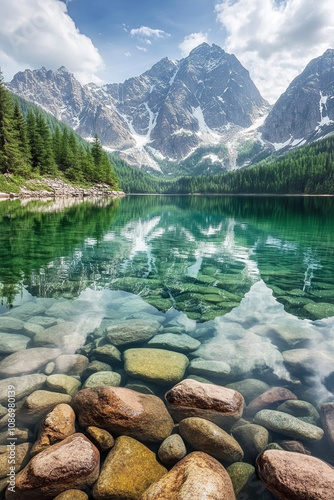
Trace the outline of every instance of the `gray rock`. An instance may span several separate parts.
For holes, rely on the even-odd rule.
[[[227,471],[231,479],[235,493],[237,496],[240,492],[246,485],[249,479],[255,472],[255,467],[247,463],[241,462],[235,462],[227,467]]]
[[[68,352],[73,353],[82,346],[85,342],[85,337],[81,334],[77,333],[78,329],[76,323],[70,322],[63,322],[50,328],[46,329],[42,332],[37,334],[34,338],[34,342],[36,346],[49,346],[47,347],[53,346],[61,348],[64,352]]]
[[[169,466],[173,466],[179,461],[186,456],[187,450],[183,440],[180,435],[176,434],[172,434],[172,435],[166,438],[161,444],[158,451],[158,455],[159,459],[164,465]]]
[[[221,361],[215,361],[196,358],[191,361],[188,368],[189,373],[194,374],[215,377],[219,378],[220,377],[225,377],[229,374],[231,370],[230,366],[226,363]]]
[[[31,323],[39,325],[43,327],[44,328],[48,328],[53,326],[57,324],[57,318],[50,317],[46,316],[32,316],[28,321],[28,323]]]
[[[11,333],[0,333],[0,354],[10,354],[22,350],[26,349],[28,345],[31,340],[29,337],[23,335]]]
[[[19,319],[23,321],[27,321],[33,316],[40,315],[44,313],[45,311],[45,306],[42,304],[36,301],[31,301],[23,304],[19,306],[13,308],[9,314],[10,317]]]
[[[231,383],[226,385],[227,388],[233,389],[241,393],[245,399],[246,405],[251,401],[270,388],[268,384],[260,380],[256,379],[245,379],[240,381]]]
[[[61,403],[70,403],[72,399],[70,395],[54,392],[42,390],[37,390],[30,394],[19,409],[17,413],[17,420],[26,424],[32,424],[37,422],[47,413],[51,410],[57,405]]]
[[[301,440],[302,441],[319,441],[323,436],[324,432],[321,428],[303,421],[291,415],[281,412],[273,410],[262,410],[255,415],[254,420],[255,423],[262,425],[268,429],[289,437]]]
[[[130,320],[126,320],[110,326],[106,328],[106,334],[111,344],[118,346],[122,346],[139,343],[142,343],[151,339],[160,329],[162,325],[157,321],[153,321],[132,319]]]
[[[89,364],[89,361],[87,357],[79,354],[65,354],[58,357],[55,361],[55,373],[63,373],[69,375],[81,375],[85,371]]]
[[[7,404],[8,398],[8,386],[12,386],[15,387],[15,396],[16,402],[27,396],[36,390],[41,389],[44,384],[46,380],[46,376],[43,374],[37,373],[18,377],[10,377],[0,381],[0,403]]]
[[[155,335],[148,343],[149,346],[160,348],[165,348],[176,351],[181,352],[190,352],[196,350],[201,344],[199,341],[193,338],[186,334],[181,334],[166,333]]]
[[[284,403],[277,407],[277,411],[285,412],[307,422],[311,423],[315,425],[318,425],[320,421],[320,417],[319,413],[315,407],[310,403],[306,401],[298,400],[288,400],[284,402]]]
[[[244,451],[246,460],[253,462],[256,458],[259,453],[268,445],[269,435],[268,430],[264,427],[254,424],[247,424],[239,427],[233,430],[232,434]]]
[[[14,318],[15,317],[5,316],[1,316],[0,319],[0,331],[10,333],[10,332],[19,333],[23,333],[24,327],[24,323],[22,320]]]
[[[119,364],[122,360],[122,356],[120,352],[115,346],[109,345],[103,345],[93,349],[92,354],[95,357],[99,360],[103,362],[107,363],[111,365],[115,364]]]
[[[77,379],[64,374],[54,374],[47,377],[46,382],[47,386],[51,389],[57,392],[68,394],[73,397],[78,391],[82,384]]]
[[[89,388],[103,386],[112,386],[116,387],[121,385],[121,374],[111,371],[100,371],[102,372],[95,373],[89,376],[85,382],[82,388]]]
[[[39,347],[13,353],[0,362],[0,376],[7,377],[19,375],[26,373],[33,373],[39,370],[49,362],[53,360],[61,354],[60,349],[50,348],[37,348]]]

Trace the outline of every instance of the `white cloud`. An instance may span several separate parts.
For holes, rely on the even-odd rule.
[[[128,51],[123,54],[127,57],[130,57],[131,56],[131,52]]]
[[[98,71],[103,68],[103,61],[97,49],[93,44],[90,38],[80,33],[71,17],[67,14],[67,6],[59,0],[4,0],[0,1],[0,59],[6,79],[12,78],[13,72],[27,68],[34,69],[43,66],[54,70],[64,65],[84,83],[91,81],[99,82]]]
[[[179,48],[181,52],[182,57],[186,57],[191,51],[199,45],[203,43],[208,41],[208,37],[206,33],[199,32],[197,33],[192,33],[186,36],[182,42],[180,43]]]
[[[141,26],[140,28],[132,29],[131,29],[130,33],[133,37],[135,36],[143,38],[163,38],[168,37],[171,35],[159,29],[153,29],[146,26]]]
[[[147,52],[147,48],[145,47],[140,46],[136,46],[137,49],[144,52]]]
[[[216,5],[217,18],[227,31],[227,37],[224,48],[227,52],[235,54],[241,62],[250,72],[251,76],[264,97],[273,103],[287,87],[294,77],[298,75],[312,58],[317,57],[334,43],[334,12],[332,0],[285,0],[279,3],[273,0],[226,0]]]

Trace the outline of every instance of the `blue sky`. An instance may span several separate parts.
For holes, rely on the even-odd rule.
[[[83,84],[93,81],[99,84],[119,82],[142,73],[165,56],[177,60],[188,55],[189,51],[202,42],[216,43],[229,53],[233,53],[248,70],[263,96],[273,103],[311,59],[320,55],[328,48],[334,48],[334,11],[331,0],[163,0],[68,0],[0,0],[0,63],[6,80],[10,80],[17,71],[46,67],[53,70],[65,65]]]

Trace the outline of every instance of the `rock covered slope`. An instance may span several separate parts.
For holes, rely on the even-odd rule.
[[[266,116],[270,106],[261,96],[246,70],[234,55],[227,54],[218,46],[204,43],[192,51],[189,56],[179,61],[172,61],[167,58],[163,59],[142,75],[127,80],[123,83],[106,85],[99,87],[94,84],[82,85],[63,67],[54,72],[44,68],[32,71],[28,70],[16,74],[8,87],[11,91],[39,105],[74,128],[82,137],[91,137],[96,132],[105,146],[115,151],[120,151],[130,163],[159,170],[161,164],[168,164],[185,159],[200,146],[219,146],[239,132],[253,126],[257,119]],[[234,162],[233,152],[229,155]]]
[[[323,55],[311,61],[300,75],[294,79],[288,88],[277,101],[262,127],[262,139],[272,144],[276,150],[297,147],[321,138],[334,131],[334,50],[328,49]]]

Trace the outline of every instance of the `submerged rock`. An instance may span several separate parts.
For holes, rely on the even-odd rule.
[[[125,370],[128,375],[146,381],[150,381],[160,385],[170,385],[174,384],[182,379],[189,361],[187,357],[183,354],[161,349],[137,348],[124,351]]]
[[[168,409],[176,422],[188,417],[200,417],[213,422],[222,427],[226,426],[229,427],[242,417],[244,406],[244,401],[242,395],[236,391],[213,384],[202,383],[191,379],[186,379],[179,383],[166,393],[165,398]]]
[[[183,440],[181,436],[177,434],[173,434],[166,438],[161,444],[158,451],[158,455],[159,459],[164,465],[169,466],[173,466],[179,461],[186,456],[187,452],[186,447]]]
[[[68,394],[72,396],[77,393],[81,385],[80,381],[73,377],[67,375],[61,374],[55,374],[47,377],[46,382],[47,386],[53,390],[57,392]]]
[[[249,404],[249,402],[256,398],[261,394],[267,391],[271,387],[266,383],[257,379],[253,379],[249,378],[251,379],[246,379],[236,382],[231,383],[226,385],[226,387],[234,390],[242,394],[245,400],[246,404]]]
[[[93,497],[95,500],[116,499],[139,500],[141,496],[149,486],[157,481],[166,474],[167,470],[158,462],[154,453],[141,443],[130,437],[122,436],[116,439],[114,448],[110,451],[102,467],[100,475],[93,489]]]
[[[30,456],[31,443],[23,443],[21,444],[15,445],[15,453],[13,456],[13,449],[6,447],[5,453],[0,454],[0,478],[8,478],[7,474],[9,473],[10,469],[10,462],[11,464],[13,459],[15,462],[15,471],[16,473],[22,469],[26,464],[29,460]],[[8,440],[7,444],[10,442]]]
[[[245,457],[253,462],[259,453],[265,449],[268,444],[269,436],[268,430],[264,427],[259,425],[253,424],[247,424],[238,427],[232,430],[232,435],[238,442],[242,448],[245,452]]]
[[[44,384],[47,377],[43,374],[38,373],[34,374],[31,374],[20,377],[10,377],[0,381],[0,403],[4,404],[8,402],[8,387],[11,386],[15,387],[15,397],[16,401],[18,401],[29,395],[33,392],[41,388]]]
[[[113,433],[125,435],[144,441],[157,442],[162,441],[171,434],[173,427],[173,421],[168,412],[161,399],[155,396],[143,394],[125,388],[104,386],[95,388],[81,390],[73,399],[73,407],[78,417],[79,423],[82,427],[95,426],[105,429]]]
[[[152,338],[161,328],[161,324],[157,321],[152,321],[140,319],[129,319],[110,326],[106,328],[106,335],[111,344],[118,346],[122,346],[131,344],[144,342]]]
[[[39,371],[44,365],[58,357],[61,353],[60,349],[37,347],[13,353],[0,362],[0,376],[7,377],[25,374],[26,373],[34,373]]]
[[[157,482],[148,488],[142,496],[140,500],[169,500],[173,499],[184,500],[201,500],[205,499],[216,500],[235,500],[235,496],[231,480],[225,468],[216,460],[207,454],[200,452],[193,452],[179,462],[164,476]]]
[[[0,332],[0,354],[10,354],[22,350],[26,349],[31,340],[29,337],[23,335],[12,333],[4,333]]]
[[[183,333],[179,334],[169,333],[155,335],[148,343],[148,345],[158,348],[166,348],[172,350],[180,352],[190,352],[196,350],[201,344],[199,341],[188,335]]]
[[[98,479],[100,457],[97,449],[83,434],[77,433],[54,445],[43,451],[31,459],[27,466],[16,476],[15,493],[7,489],[6,496],[6,500],[16,500],[18,497],[21,500],[50,500],[65,490],[73,488],[84,488],[93,484]]]
[[[202,418],[194,417],[182,419],[179,425],[179,430],[181,435],[195,450],[204,452],[219,460],[222,460],[229,463],[240,461],[244,455],[243,451],[238,442],[229,434],[212,422]]]
[[[111,449],[114,445],[115,441],[111,434],[107,431],[93,426],[91,426],[86,429],[86,433],[87,433],[89,437],[98,448],[101,451],[107,451]]]
[[[269,410],[262,410],[256,414],[254,418],[254,422],[264,426],[268,429],[293,438],[308,441],[319,441],[323,436],[324,432],[321,428],[303,421],[291,415],[279,411]]]
[[[334,492],[334,469],[324,462],[316,458],[309,456],[291,452],[270,450],[264,452],[258,457],[256,465],[258,475],[268,489],[278,498],[284,500],[332,500]]]
[[[325,436],[328,441],[329,445],[332,450],[334,450],[334,402],[330,402],[328,403],[324,403],[321,407],[321,421],[325,432]]]
[[[190,374],[195,374],[207,376],[217,377],[217,378],[221,377],[225,377],[230,373],[231,369],[227,363],[220,361],[205,360],[200,358],[196,358],[191,361],[188,369]]]
[[[20,408],[17,413],[17,418],[18,420],[28,424],[36,422],[48,412],[58,404],[63,403],[69,403],[72,399],[70,395],[66,394],[42,390],[37,390],[30,394],[24,402]]]
[[[60,356],[55,360],[55,368],[54,372],[63,374],[72,375],[80,375],[84,372],[88,365],[89,361],[87,357],[79,354],[64,354]]]
[[[253,475],[255,471],[255,467],[247,463],[241,462],[236,462],[227,467],[227,471],[231,479],[235,493],[235,495],[238,495],[248,482],[249,478]]]
[[[119,386],[121,382],[121,374],[111,371],[100,371],[89,376],[84,383],[83,388],[87,388],[103,386]]]
[[[77,324],[73,322],[63,322],[47,329],[40,333],[37,333],[34,338],[34,342],[36,346],[54,346],[62,349],[64,352],[73,353],[77,350],[84,344],[85,340],[85,336],[79,333]]]
[[[272,387],[262,394],[250,402],[246,409],[246,413],[248,416],[252,416],[262,409],[270,407],[276,403],[283,401],[289,400],[293,400],[297,399],[297,396],[287,389],[282,387]]]

